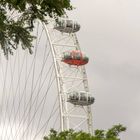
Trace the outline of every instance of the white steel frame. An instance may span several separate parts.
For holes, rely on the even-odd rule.
[[[59,97],[60,115],[60,119],[61,131],[71,129],[71,128],[77,130],[86,129],[84,130],[92,134],[93,130],[92,115],[91,109],[91,105],[87,106],[73,105],[71,103],[67,102],[67,94],[71,91],[78,90],[87,91],[85,92],[89,93],[88,81],[87,78],[86,71],[84,66],[70,66],[61,61],[62,55],[64,51],[75,50],[81,50],[75,33],[69,33],[71,34],[66,33],[62,33],[54,29],[54,22],[51,21],[49,24],[43,24],[45,31],[47,35],[48,39],[50,45],[54,63],[57,81],[58,93]]]

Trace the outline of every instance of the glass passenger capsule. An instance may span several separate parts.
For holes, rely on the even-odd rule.
[[[63,53],[62,61],[70,65],[75,65],[79,66],[84,65],[88,63],[89,59],[85,54],[78,50],[74,50],[72,51],[68,51]]]
[[[57,31],[68,33],[72,33],[76,32],[80,30],[80,25],[76,22],[72,20],[66,19],[59,19],[56,23],[54,29],[59,30]]]
[[[73,92],[68,94],[68,96],[67,101],[75,105],[87,106],[93,104],[95,99],[94,98],[92,95],[84,91],[77,92],[75,91]]]

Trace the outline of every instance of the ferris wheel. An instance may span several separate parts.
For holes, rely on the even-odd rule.
[[[92,133],[93,129],[91,105],[94,103],[94,98],[90,92],[89,93],[88,81],[86,73],[85,66],[88,62],[88,58],[81,50],[76,34],[80,29],[80,25],[76,22],[67,18],[61,18],[57,20],[52,19],[48,19],[46,23],[37,22],[33,34],[36,37],[33,43],[34,44],[33,53],[31,56],[27,50],[22,50],[20,46],[16,51],[15,50],[13,55],[9,55],[7,61],[1,50],[0,57],[0,128],[0,140],[41,140],[44,136],[48,134],[50,129],[52,128],[59,131],[68,130],[70,129],[88,131],[86,132]]]

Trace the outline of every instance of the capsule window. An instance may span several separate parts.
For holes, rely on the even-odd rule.
[[[81,58],[81,54],[80,53],[76,53],[75,55],[75,59],[80,60]]]
[[[67,20],[67,24],[66,27],[73,28],[73,21],[71,20]]]
[[[71,59],[72,59],[71,53],[69,52],[65,52],[64,55],[64,59],[68,60]]]

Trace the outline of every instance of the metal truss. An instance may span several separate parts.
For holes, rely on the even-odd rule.
[[[76,50],[81,50],[78,41],[77,37],[75,33],[62,33],[53,28],[55,23],[53,20],[48,24],[43,24],[44,28],[46,32],[51,49],[54,63],[57,80],[57,84],[59,99],[60,113],[60,117],[61,131],[70,129],[81,130],[91,133],[92,133],[93,129],[91,106],[92,105],[84,106],[78,105],[74,105],[68,102],[67,101],[68,92],[69,93],[75,91],[82,91],[89,92],[88,81],[85,68],[84,66],[71,66],[61,61],[62,56],[63,52],[67,51]]]

